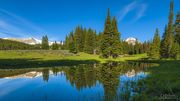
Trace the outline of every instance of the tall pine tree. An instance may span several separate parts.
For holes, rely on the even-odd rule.
[[[74,35],[75,41],[76,39],[77,50],[81,52],[83,51],[84,45],[84,38],[85,36],[83,34],[83,30],[81,26],[78,26],[75,30]]]
[[[175,29],[175,42],[179,44],[180,46],[180,12],[179,10],[176,16]]]
[[[174,11],[174,3],[172,0],[170,3],[170,6],[169,19],[167,28],[165,28],[165,32],[164,32],[162,41],[161,46],[161,57],[163,58],[167,58],[171,57],[172,48],[174,41],[173,26]]]
[[[91,54],[93,54],[96,47],[96,32],[95,32],[91,29],[89,29],[86,34],[85,41],[84,52]]]
[[[108,13],[105,23],[104,33],[102,35],[101,45],[100,48],[102,56],[102,57],[107,58],[112,56],[112,47],[111,49],[112,43],[112,29],[111,22],[110,11],[108,8]]]
[[[73,32],[70,32],[69,37],[69,46],[68,44],[69,48],[69,52],[76,54],[78,52],[76,44],[76,42]]]
[[[52,50],[58,50],[59,48],[59,47],[56,41],[52,44]]]
[[[101,39],[102,37],[100,49],[101,51],[102,57],[107,58],[111,57],[115,58],[119,55],[121,50],[120,43],[120,33],[118,32],[117,23],[116,19],[114,17],[112,21],[111,22],[110,11],[108,8],[108,12],[107,17],[105,23],[104,34],[103,32]]]
[[[171,52],[170,57],[176,59],[180,59],[180,12],[178,12],[176,17],[176,21],[174,25],[174,40],[171,50],[170,54]]]
[[[151,45],[150,52],[150,58],[157,59],[161,58],[160,57],[160,40],[159,31],[157,28],[156,31],[154,35],[153,42]]]
[[[122,51],[121,47],[120,38],[120,33],[118,31],[117,22],[115,18],[116,17],[113,17],[112,22],[113,38],[111,39],[113,40],[112,47],[112,52],[113,58],[119,57],[118,56],[121,52]]]
[[[47,50],[49,49],[49,44],[47,35],[45,36],[43,36],[42,39],[42,47],[41,45],[42,49]]]

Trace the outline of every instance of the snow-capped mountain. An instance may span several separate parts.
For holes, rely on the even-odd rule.
[[[137,41],[137,39],[132,37],[130,37],[126,39],[125,42],[127,42],[129,44],[135,45]]]
[[[8,40],[16,41],[28,44],[32,45],[41,44],[42,40],[40,40],[35,38],[29,37],[31,38],[2,38]],[[64,44],[63,41],[56,41],[56,43],[59,44]],[[52,45],[55,41],[49,41],[49,45]]]
[[[31,38],[2,38],[8,40],[16,41],[28,44],[33,45],[37,44],[41,44],[41,40],[35,38],[29,37]]]

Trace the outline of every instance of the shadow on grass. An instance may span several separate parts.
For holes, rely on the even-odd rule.
[[[136,62],[149,63],[166,63],[171,62],[180,63],[180,60],[160,60],[162,59],[154,60],[150,60],[147,58],[142,58],[144,59],[136,60],[126,60],[129,62]]]
[[[0,69],[11,69],[26,68],[31,68],[46,67],[64,66],[70,66],[84,64],[88,64],[99,63],[99,61],[95,60],[42,60],[35,58],[36,59],[31,58],[33,59],[0,59]]]

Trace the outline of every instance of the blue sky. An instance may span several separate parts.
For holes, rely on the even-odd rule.
[[[115,16],[118,20],[118,28],[121,33],[121,37],[124,39],[129,37],[133,37],[137,38],[141,41],[153,39],[152,38],[156,27],[160,29],[160,34],[162,35],[164,27],[168,20],[169,6],[170,0],[0,0],[0,38],[9,37],[23,38],[30,37],[40,38],[44,35],[48,35],[49,39],[53,41],[54,40],[61,41],[59,40],[64,40],[66,35],[71,31],[78,25],[82,25],[84,27],[90,27],[94,29],[98,32],[103,31],[104,23],[107,13],[107,9],[110,8],[111,12],[111,16]],[[174,0],[175,6],[174,11],[175,15],[179,9],[180,11],[180,0]]]

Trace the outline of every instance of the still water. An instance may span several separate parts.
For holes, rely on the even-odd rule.
[[[69,66],[42,68],[43,67],[35,68],[31,68],[9,69],[0,69],[0,101],[99,101],[110,100],[108,101],[117,100],[127,100],[125,101],[131,100],[133,96],[137,93],[135,89],[137,89],[137,81],[138,81],[148,76],[147,69],[153,64],[141,63],[114,63],[110,62],[105,64],[84,64],[73,66]],[[140,88],[143,90],[143,87]]]

